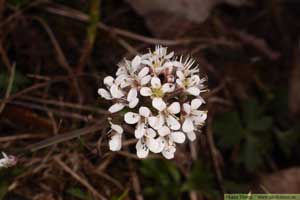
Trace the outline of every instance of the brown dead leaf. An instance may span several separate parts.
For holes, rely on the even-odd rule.
[[[254,191],[256,192],[260,192],[264,193],[268,192],[269,193],[281,193],[285,194],[288,193],[293,194],[300,193],[300,168],[290,168],[288,169],[282,170],[272,174],[271,175],[263,176],[255,187]]]

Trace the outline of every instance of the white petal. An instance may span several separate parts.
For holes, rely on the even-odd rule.
[[[172,92],[175,90],[175,85],[170,83],[165,83],[162,87],[162,89],[163,93],[167,93]]]
[[[146,130],[146,134],[148,138],[154,138],[156,136],[156,132],[151,128],[149,128]]]
[[[152,106],[159,111],[163,111],[166,107],[166,103],[164,102],[162,98],[157,97],[153,99],[152,102]]]
[[[146,132],[145,125],[144,123],[141,123],[137,125],[135,132],[135,138],[139,139],[143,137],[144,136]]]
[[[135,88],[131,88],[127,96],[127,101],[129,102],[136,98],[137,98],[137,89]]]
[[[159,137],[156,139],[159,145],[157,151],[157,153],[162,152],[167,144],[166,139],[162,137]]]
[[[149,108],[143,106],[139,108],[139,114],[144,117],[146,117],[146,118],[150,116],[151,112]]]
[[[196,87],[191,87],[187,89],[187,92],[192,95],[194,96],[198,96],[200,93],[200,89]]]
[[[193,110],[195,111],[192,111],[193,117],[193,121],[194,119],[197,123],[201,123],[205,122],[206,118],[207,120],[207,111]]]
[[[140,94],[143,96],[151,96],[152,94],[152,90],[150,88],[146,87],[142,87],[140,90]]]
[[[131,124],[135,124],[140,120],[140,116],[136,113],[130,112],[128,112],[124,115],[124,119],[126,123]]]
[[[188,103],[184,103],[183,105],[183,109],[185,113],[189,115],[191,112],[191,107]]]
[[[139,99],[138,98],[134,98],[134,99],[130,101],[128,106],[130,107],[128,108],[132,108],[136,107],[137,103],[138,105]]]
[[[190,79],[190,80],[191,85],[196,85],[200,84],[201,79],[200,79],[199,75],[193,75]]]
[[[169,113],[176,114],[178,114],[180,111],[180,106],[179,102],[173,102],[167,109]]]
[[[176,74],[179,79],[179,80],[183,81],[185,78],[184,73],[181,71],[176,71]]]
[[[124,96],[123,92],[120,90],[116,84],[113,84],[110,89],[110,94],[111,92],[112,97],[116,98],[120,98]]]
[[[111,122],[110,121],[111,126],[111,130],[112,129],[118,133],[121,134],[123,133],[123,129],[120,125],[114,124]]]
[[[173,64],[175,67],[182,68],[184,67],[182,63],[178,61],[173,61]]]
[[[161,136],[165,136],[170,134],[171,133],[170,129],[166,126],[161,127],[158,131],[158,134]]]
[[[179,131],[177,132],[172,132],[170,135],[170,136],[174,142],[178,143],[182,143],[184,142],[186,138],[185,134]]]
[[[174,52],[171,52],[164,57],[166,59],[170,59],[174,56]]]
[[[139,66],[141,62],[141,57],[137,55],[138,56],[135,56],[131,63],[132,64],[132,68],[133,72],[136,71]]]
[[[125,106],[123,103],[116,103],[112,105],[108,110],[110,113],[115,113],[123,109]]]
[[[173,63],[169,61],[170,62],[165,62],[163,66],[163,68],[169,68],[173,67]]]
[[[145,85],[149,83],[151,79],[151,75],[146,75],[148,76],[143,77],[140,82],[141,85]]]
[[[153,77],[151,80],[151,87],[154,88],[160,88],[161,86],[161,82],[159,78],[157,77]]]
[[[109,92],[106,90],[102,88],[98,89],[98,94],[103,98],[107,100],[111,100],[112,98]]]
[[[139,158],[145,158],[147,157],[149,153],[149,149],[146,144],[142,141],[144,139],[140,139],[140,141],[139,139],[136,145],[137,155]]]
[[[176,79],[176,81],[177,85],[183,88],[184,88],[184,84],[182,80],[178,79]]]
[[[115,79],[111,76],[108,76],[104,78],[104,84],[108,86],[111,86],[113,84],[114,80]]]
[[[167,125],[171,128],[169,129],[175,130],[179,130],[181,126],[177,119],[176,120],[173,116],[169,115],[166,119]]]
[[[174,154],[176,150],[177,149],[173,146],[170,146],[166,148],[162,151],[162,155],[167,159],[171,159],[174,158]]]
[[[189,132],[188,131],[187,136],[190,141],[194,141],[196,139],[196,135],[195,132]]]
[[[119,151],[121,148],[122,144],[121,140],[121,136],[120,134],[116,134],[114,135],[113,135],[109,141],[109,149],[112,151]]]
[[[149,68],[148,67],[144,67],[138,74],[138,77],[141,78],[145,77],[149,72]]]
[[[191,108],[192,110],[196,110],[202,105],[202,101],[199,99],[193,99],[191,102]]]
[[[189,117],[187,117],[184,122],[182,126],[183,131],[187,133],[190,132],[194,131],[194,125],[192,121]]]
[[[152,151],[154,153],[159,153],[159,144],[157,140],[152,138],[147,138],[146,143],[150,151]]]
[[[152,116],[148,118],[149,125],[156,130],[160,129],[163,125],[165,122],[163,115],[157,115],[159,116],[154,117],[156,116]]]

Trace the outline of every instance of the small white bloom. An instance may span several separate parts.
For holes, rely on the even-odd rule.
[[[110,121],[111,127],[110,133],[111,131],[113,135],[111,137],[109,141],[109,149],[112,151],[119,151],[121,149],[122,145],[122,140],[123,128],[119,125],[115,124],[111,122]]]
[[[3,168],[1,167],[6,168],[11,167],[15,165],[16,165],[17,161],[17,159],[13,156],[9,155],[11,156],[7,156],[7,153],[6,155],[3,151],[2,154],[3,158],[0,159],[0,168]]]

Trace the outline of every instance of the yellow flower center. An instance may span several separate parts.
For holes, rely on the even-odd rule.
[[[163,90],[162,92],[161,88],[153,88],[152,90],[153,96],[158,97],[163,97]]]

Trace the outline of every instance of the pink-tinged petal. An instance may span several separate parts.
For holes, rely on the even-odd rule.
[[[187,136],[190,141],[194,141],[196,139],[196,135],[195,132],[191,131],[193,132],[189,132],[188,131]]]
[[[162,155],[167,159],[173,159],[174,158],[174,154],[176,150],[177,149],[173,146],[169,146],[167,147],[162,151]]]
[[[161,86],[161,82],[159,78],[157,77],[153,77],[151,80],[151,87],[154,88],[160,88]]]
[[[121,91],[117,85],[113,84],[110,89],[110,94],[111,92],[112,97],[116,98],[120,98],[124,96],[123,92]]]
[[[147,67],[146,67],[142,68],[142,70],[138,73],[138,77],[141,78],[145,77],[149,72],[149,68]]]
[[[191,119],[192,118],[186,118],[182,126],[182,130],[187,133],[190,132],[194,131],[194,125]]]
[[[202,105],[202,101],[199,99],[193,99],[191,102],[191,108],[192,110],[196,110]]]
[[[136,113],[131,112],[127,112],[124,116],[124,121],[129,124],[137,124],[135,123],[139,122],[140,118],[140,116]]]
[[[141,85],[145,85],[149,83],[151,79],[151,75],[146,75],[148,76],[143,77],[140,82]]]
[[[114,82],[114,78],[112,76],[108,76],[104,78],[104,84],[110,87],[113,83]]]
[[[171,133],[170,129],[166,126],[161,127],[158,131],[158,134],[161,136],[165,136],[170,134]]]
[[[143,137],[144,136],[146,132],[145,125],[144,123],[141,123],[137,125],[135,132],[135,138],[139,139]]]
[[[176,120],[173,116],[169,115],[166,119],[166,121],[169,128],[170,126],[170,129],[175,130],[179,130],[181,126],[177,119]]]
[[[154,153],[159,153],[159,144],[157,140],[153,138],[147,138],[146,143],[147,147],[148,145],[149,150],[153,152]]]
[[[138,56],[135,56],[131,63],[133,72],[136,71],[139,66],[140,66],[141,62],[141,57],[137,55]]]
[[[135,88],[131,88],[127,96],[127,101],[129,102],[136,98],[137,98],[137,89]]]
[[[137,155],[139,158],[145,158],[147,157],[149,153],[149,149],[145,143],[144,143],[143,139],[142,139],[138,140],[138,141],[136,145]]]
[[[124,133],[123,132],[123,128],[119,125],[115,124],[111,122],[110,121],[111,127],[111,129],[115,131],[120,134]]]
[[[139,99],[137,98],[135,98],[130,101],[129,102],[129,106],[128,104],[129,108],[133,108],[136,107],[139,101]]]
[[[165,93],[169,93],[174,91],[175,89],[175,85],[170,83],[165,83],[162,87],[162,92]]]
[[[172,132],[170,135],[170,136],[175,143],[182,143],[184,142],[186,138],[185,134],[179,131],[177,132]]]
[[[106,90],[102,88],[98,89],[98,94],[103,98],[107,100],[111,100],[112,98],[109,92]]]
[[[152,94],[152,90],[148,87],[142,87],[140,90],[140,94],[143,96],[151,96]]]
[[[116,103],[112,105],[108,110],[110,113],[115,113],[123,109],[125,106],[123,103]]]
[[[149,138],[154,138],[156,135],[156,131],[155,131],[151,128],[147,128],[146,132],[146,136]]]
[[[146,118],[150,116],[151,112],[149,108],[147,107],[141,106],[139,109],[139,114],[144,117]]]
[[[191,107],[188,103],[184,103],[183,105],[183,109],[186,114],[189,115],[191,112]]]
[[[178,114],[180,111],[180,106],[179,102],[173,102],[167,109],[169,113],[176,114]]]
[[[198,96],[200,93],[200,89],[196,87],[191,87],[186,90],[189,94],[190,94],[194,96]]]
[[[112,151],[118,151],[120,150],[122,146],[122,141],[121,136],[120,134],[116,134],[114,135],[113,135],[109,141],[109,149]]]
[[[162,98],[156,97],[152,100],[152,106],[159,111],[162,111],[166,109],[166,104],[163,100]]]

